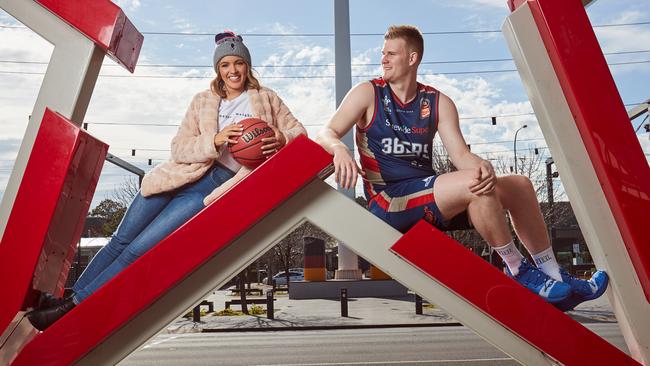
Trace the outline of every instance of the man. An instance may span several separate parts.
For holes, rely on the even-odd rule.
[[[571,309],[581,302],[597,298],[603,294],[608,284],[606,272],[599,271],[588,281],[576,279],[560,269],[552,250],[533,186],[527,177],[514,175],[497,178],[491,163],[470,152],[460,130],[457,109],[450,98],[433,87],[417,83],[417,72],[424,50],[423,38],[419,30],[412,26],[391,26],[385,34],[381,61],[383,72],[382,78],[359,84],[351,89],[330,121],[316,139],[333,157],[336,182],[347,189],[355,186],[358,174],[363,176],[365,193],[372,213],[398,230],[405,232],[422,218],[444,231],[449,220],[466,211],[474,227],[502,258],[507,266],[508,274],[529,289],[563,310]],[[432,143],[437,131],[451,161],[458,171],[437,175],[432,166]],[[509,212],[516,233],[531,255],[538,267],[531,265],[515,247],[505,216],[505,209]],[[354,126],[361,163],[360,168],[347,148],[340,139]]]

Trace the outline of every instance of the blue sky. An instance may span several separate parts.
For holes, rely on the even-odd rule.
[[[313,136],[335,111],[333,68],[334,61],[334,38],[333,1],[161,1],[132,0],[118,2],[139,30],[145,33],[145,40],[134,78],[107,59],[101,73],[118,77],[100,76],[86,117],[90,132],[110,145],[110,152],[148,170],[148,158],[158,163],[168,157],[169,144],[193,94],[207,88],[213,73],[212,66],[213,37],[202,35],[158,35],[149,32],[216,33],[228,28],[243,35],[262,83],[276,90]],[[542,148],[542,154],[548,155],[544,141],[517,73],[494,71],[515,69],[511,61],[470,62],[466,61],[507,59],[511,57],[502,35],[498,31],[473,34],[425,35],[425,62],[465,61],[457,63],[426,64],[421,67],[421,81],[430,83],[456,100],[462,118],[461,126],[473,151],[480,153],[495,151],[492,155],[511,156],[513,132],[524,124],[530,126],[519,133],[518,149]],[[389,24],[414,24],[424,32],[486,30],[499,30],[508,12],[505,0],[418,0],[402,3],[383,0],[351,0],[350,4],[351,42],[353,69],[353,84],[379,74],[379,62],[382,35]],[[0,126],[0,195],[4,192],[14,159],[42,79],[40,75],[3,74],[2,71],[43,72],[46,65],[32,65],[5,61],[47,61],[53,47],[32,32],[23,28],[8,14],[0,11],[0,74]],[[648,51],[628,54],[607,54],[608,63],[642,61],[642,63],[610,66],[624,103],[637,103],[650,98],[650,24],[594,28],[605,53]],[[587,9],[593,25],[650,22],[650,1],[600,0]],[[129,175],[107,163],[98,187],[94,204],[111,194]],[[650,153],[650,140],[642,128],[638,137],[646,154]],[[492,126],[489,118],[468,118],[515,115],[498,119],[498,126]],[[167,124],[172,126],[145,126],[141,124]],[[173,67],[149,67],[152,65],[177,65]],[[130,149],[136,149],[136,156],[131,158]],[[635,120],[634,128],[642,121]]]

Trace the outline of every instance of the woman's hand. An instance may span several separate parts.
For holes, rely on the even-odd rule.
[[[262,138],[262,145],[261,149],[263,154],[268,157],[276,152],[286,144],[286,139],[284,136],[275,126],[269,125],[270,128],[274,131],[275,135],[274,137]]]
[[[237,142],[234,138],[242,135],[243,131],[243,125],[236,123],[238,124],[232,124],[227,126],[214,136],[214,144],[216,147],[220,147],[228,142],[233,144]]]
[[[469,187],[470,192],[476,195],[481,195],[490,193],[495,189],[497,179],[492,164],[486,160],[482,160],[478,167],[475,168],[475,175]]]

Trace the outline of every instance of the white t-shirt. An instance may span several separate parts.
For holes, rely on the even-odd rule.
[[[231,100],[222,99],[220,104],[218,116],[219,116],[219,121],[220,131],[230,124],[236,123],[246,118],[251,118],[253,115],[250,106],[248,93],[245,90],[241,95]],[[221,154],[217,160],[221,164],[235,172],[236,172],[242,167],[232,156],[227,147],[227,143],[221,147]]]

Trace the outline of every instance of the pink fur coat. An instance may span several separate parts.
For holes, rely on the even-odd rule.
[[[218,149],[214,146],[214,138],[219,130],[218,112],[221,98],[210,91],[206,90],[195,95],[188,109],[176,135],[171,141],[171,160],[158,165],[146,174],[142,182],[141,193],[145,197],[155,194],[169,191],[198,180],[208,171],[220,154],[225,145]],[[250,104],[253,115],[278,128],[289,142],[301,134],[307,134],[305,129],[275,92],[267,88],[262,87],[259,91],[255,89],[248,90]],[[229,188],[248,174],[252,170],[242,167],[235,176],[214,191],[204,199],[204,204],[208,205]]]

